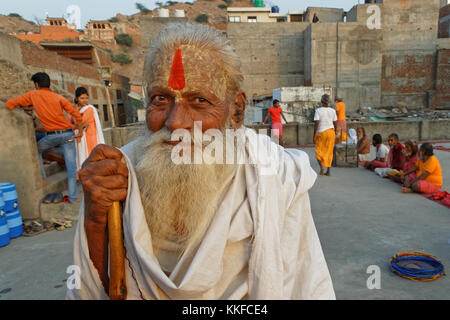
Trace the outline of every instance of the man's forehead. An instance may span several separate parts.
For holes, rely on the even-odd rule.
[[[169,80],[175,64],[177,60],[176,55],[177,51],[181,55],[182,65],[184,73],[185,85],[182,90],[178,90],[182,93],[199,91],[201,92],[206,90],[214,94],[223,101],[225,99],[227,86],[226,79],[226,74],[221,57],[218,53],[211,49],[202,49],[198,47],[190,45],[180,45],[172,50],[168,50],[155,57],[158,61],[157,66],[154,70],[151,77],[152,81],[149,85],[149,91],[158,88],[166,88],[175,91],[172,85],[169,85]]]

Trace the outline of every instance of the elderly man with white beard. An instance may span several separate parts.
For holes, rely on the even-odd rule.
[[[79,287],[67,291],[67,299],[108,299],[108,254],[107,213],[114,201],[122,201],[122,211],[127,299],[157,300],[162,299],[335,299],[332,282],[311,213],[308,191],[313,185],[317,177],[310,165],[308,156],[302,151],[285,149],[273,142],[266,136],[257,134],[243,125],[246,102],[246,95],[241,89],[243,79],[239,59],[225,37],[215,30],[204,26],[187,24],[172,24],[162,31],[154,41],[147,55],[144,70],[148,100],[146,133],[120,150],[106,145],[98,146],[83,165],[80,175],[84,191],[84,204],[80,212],[74,247],[74,265],[80,266]],[[180,145],[192,146],[188,138],[179,139],[176,133],[182,129],[195,137],[195,123],[201,123],[202,133],[214,130],[224,133],[232,130],[246,142],[233,149],[243,152],[248,163],[175,163],[174,158]],[[219,142],[228,152],[229,144]],[[205,150],[205,142],[200,147]]]

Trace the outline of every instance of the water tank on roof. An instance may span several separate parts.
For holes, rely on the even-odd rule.
[[[271,12],[274,13],[279,13],[280,11],[279,6],[272,6],[271,8]]]
[[[174,16],[178,18],[182,18],[185,17],[185,11],[183,10],[175,10]]]
[[[254,0],[254,6],[257,7],[264,7],[264,0]]]
[[[165,17],[163,18],[169,17],[169,10],[164,8],[160,8],[159,10],[158,8],[158,17]]]

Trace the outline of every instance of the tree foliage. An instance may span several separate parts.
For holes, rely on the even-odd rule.
[[[135,4],[137,9],[142,13],[145,14],[150,12],[151,10],[148,9],[144,4],[140,3],[137,3]]]
[[[114,55],[112,57],[112,61],[118,63],[120,63],[122,65],[129,64],[133,62],[133,61],[127,54],[121,53],[122,54]]]
[[[129,47],[131,47],[133,44],[133,40],[131,36],[125,33],[121,33],[115,37],[115,39],[118,44],[125,45]]]
[[[201,23],[208,23],[209,17],[207,14],[202,14],[198,15],[195,19],[196,22]]]
[[[18,18],[23,19],[23,18],[20,14],[16,13],[11,13],[7,15],[10,17],[14,17]]]

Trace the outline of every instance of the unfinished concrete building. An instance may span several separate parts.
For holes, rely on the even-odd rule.
[[[320,23],[301,22],[295,23],[229,23],[227,27],[227,35],[242,60],[245,77],[244,89],[250,99],[260,96],[271,96],[274,89],[284,87],[299,87],[303,86],[324,87],[333,87],[334,93],[343,97],[349,112],[367,108],[389,108],[398,105],[405,105],[413,109],[450,108],[449,76],[448,69],[450,54],[450,44],[448,40],[438,38],[439,13],[441,6],[441,0],[422,1],[418,0],[386,0],[381,3],[373,3],[354,6],[349,12],[345,13],[340,9],[329,10],[325,8],[308,8],[307,21],[315,11],[319,15]]]

